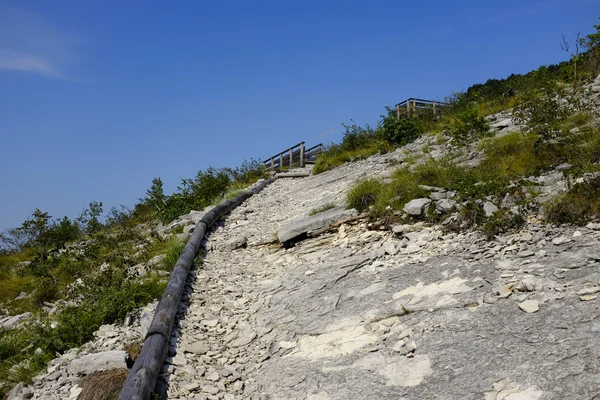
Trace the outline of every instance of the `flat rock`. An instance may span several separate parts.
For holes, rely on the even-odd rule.
[[[203,342],[198,341],[193,343],[184,344],[181,348],[184,352],[200,355],[204,354],[209,351],[209,349],[208,345]]]
[[[448,199],[440,199],[436,204],[436,209],[441,212],[444,213],[450,212],[456,205],[456,201]]]
[[[490,217],[493,216],[494,213],[498,211],[498,207],[492,203],[488,201],[486,201],[483,206],[484,214],[485,212],[486,217]]]
[[[415,199],[408,202],[404,207],[403,211],[408,214],[414,216],[421,216],[424,212],[426,207],[431,203],[431,199],[427,198],[418,198],[420,199]]]
[[[283,243],[287,242],[301,235],[322,229],[332,225],[340,221],[354,217],[358,215],[358,212],[354,209],[347,210],[341,207],[337,207],[317,214],[309,217],[298,220],[283,226],[278,230],[277,235],[280,242]]]
[[[139,327],[141,338],[144,340],[148,331],[154,316],[155,311],[158,301],[153,303],[149,304],[142,310],[140,317],[140,327]]]
[[[69,373],[72,375],[86,375],[99,370],[108,370],[122,368],[127,368],[126,361],[126,352],[122,350],[111,350],[113,351],[108,351],[97,353],[88,354],[72,361],[68,368]]]
[[[228,252],[246,246],[248,241],[247,237],[243,236],[237,236],[228,240],[219,247],[219,250],[223,252]]]

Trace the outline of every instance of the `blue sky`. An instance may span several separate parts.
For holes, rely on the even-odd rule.
[[[0,229],[18,225],[37,207],[56,217],[75,217],[91,201],[103,201],[105,210],[123,204],[131,207],[150,185],[153,177],[161,176],[168,192],[175,190],[181,179],[209,166],[235,166],[245,158],[265,158],[303,140],[309,145],[341,139],[341,122],[376,123],[385,108],[409,97],[444,99],[446,95],[491,78],[500,78],[566,59],[566,54],[560,50],[561,33],[573,39],[575,32],[590,33],[600,14],[598,0],[442,1],[411,2],[389,1],[164,1],[0,1]]]

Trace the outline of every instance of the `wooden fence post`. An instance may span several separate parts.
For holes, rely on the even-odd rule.
[[[279,156],[280,158],[279,164],[279,168],[280,170],[283,166],[283,156],[281,152]]]
[[[274,167],[274,159],[275,158],[271,157],[271,169],[275,168]]]
[[[290,156],[289,165],[291,169],[293,166],[293,149],[290,149]]]
[[[305,148],[304,146],[304,142],[302,142],[300,146],[300,167],[303,168],[304,166],[304,152]]]

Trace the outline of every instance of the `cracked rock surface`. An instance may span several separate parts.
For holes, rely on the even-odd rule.
[[[280,179],[237,209],[208,235],[204,263],[192,272],[158,388],[171,399],[482,399],[489,400],[593,398],[600,393],[600,308],[597,298],[600,293],[600,232],[594,223],[587,228],[555,228],[531,221],[524,230],[488,241],[478,232],[444,234],[439,227],[420,223],[375,231],[365,220],[355,219],[298,242],[287,250],[274,242],[278,228],[307,217],[312,210],[330,202],[341,207],[346,191],[358,177],[390,175],[386,156],[376,156],[359,163],[348,164],[323,174],[300,179]],[[246,246],[223,252],[221,245],[239,237],[247,238]]]

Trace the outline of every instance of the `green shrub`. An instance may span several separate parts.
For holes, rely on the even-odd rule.
[[[489,133],[489,126],[484,117],[480,116],[474,108],[469,108],[455,116],[455,120],[451,124],[449,132],[458,144],[463,144],[478,139]]]
[[[351,188],[347,194],[347,203],[349,208],[354,208],[360,211],[364,211],[371,205],[375,203],[384,186],[382,182],[373,178],[371,178],[358,183]]]
[[[230,175],[233,183],[236,184],[237,188],[246,187],[252,184],[260,179],[264,179],[268,177],[268,173],[264,164],[258,160],[252,158],[249,160],[244,160],[240,166],[230,170]]]
[[[371,147],[374,142],[381,140],[381,135],[379,131],[373,129],[367,124],[364,128],[359,126],[352,120],[352,125],[342,124],[345,130],[342,141],[340,145],[340,150],[345,151],[353,151],[365,148]]]
[[[566,95],[564,91],[560,89],[554,84],[542,89],[529,91],[522,95],[513,110],[513,118],[517,124],[525,125],[529,132],[539,135],[541,141],[546,141],[558,137],[561,132],[561,128],[564,121],[572,112],[570,105],[565,102]]]
[[[423,127],[416,118],[405,116],[398,118],[391,113],[388,116],[383,118],[382,123],[382,135],[385,140],[394,145],[401,146],[412,142],[420,136],[423,132]]]

